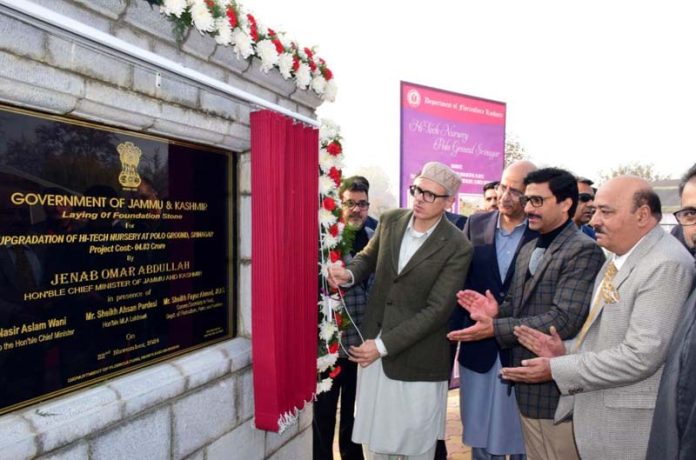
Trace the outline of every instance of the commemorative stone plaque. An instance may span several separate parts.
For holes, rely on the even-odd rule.
[[[229,296],[232,253],[230,229],[231,156],[220,151],[0,106],[0,389],[0,413],[5,412],[232,336]]]

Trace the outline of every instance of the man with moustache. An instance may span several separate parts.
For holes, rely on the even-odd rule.
[[[444,217],[445,211],[451,207],[461,183],[459,175],[442,163],[430,162],[425,164],[409,190],[414,199],[411,210],[397,209],[383,214],[376,232],[366,247],[344,268],[331,268],[330,275],[331,284],[344,286],[360,283],[374,271],[375,281],[363,322],[364,344],[349,348],[350,359],[359,364],[357,398],[353,442],[362,443],[366,459],[387,459],[397,455],[405,459],[432,460],[438,439],[443,439],[444,434],[449,371],[449,345],[446,337],[448,320],[452,312],[456,292],[466,275],[473,249],[462,233]]]
[[[595,232],[588,224],[593,216],[594,210],[593,202],[595,193],[592,187],[593,181],[583,177],[577,177],[578,193],[578,205],[574,215],[573,220],[577,227],[584,233],[596,240]]]
[[[498,209],[498,195],[496,190],[500,184],[497,180],[492,182],[486,183],[483,187],[483,196],[484,200],[483,207],[483,211],[493,211]]]
[[[669,460],[696,458],[696,388],[693,383],[696,374],[696,294],[694,289],[684,306],[683,317],[672,340],[660,385],[652,425],[648,448],[648,458],[661,458]],[[694,164],[683,177],[679,185],[679,191],[681,202],[681,209],[674,213],[680,225],[676,227],[682,237],[680,241],[694,254],[696,243],[696,164]]]
[[[363,460],[361,445],[352,442],[351,438],[353,430],[357,372],[357,364],[349,360],[345,350],[352,346],[359,346],[361,341],[358,332],[361,328],[372,276],[363,282],[355,285],[344,293],[344,302],[353,324],[343,332],[339,354],[336,364],[342,370],[334,379],[331,389],[318,395],[314,405],[313,436],[313,456],[314,460],[333,459],[333,442],[335,429],[337,405],[340,397],[339,448],[342,460]],[[339,189],[341,199],[343,221],[354,234],[352,249],[343,259],[348,264],[352,258],[365,247],[374,233],[374,229],[367,226],[369,206],[369,182],[361,176],[353,176],[344,180]]]
[[[500,367],[509,365],[510,349],[501,350],[493,337],[479,341],[461,343],[459,353],[460,375],[460,409],[463,428],[462,443],[472,447],[472,460],[504,460],[505,455],[510,455],[511,460],[524,459],[524,444],[515,394],[511,390],[510,385],[499,378]],[[510,288],[518,252],[525,243],[539,235],[529,228],[521,199],[525,191],[524,178],[537,167],[532,163],[524,160],[513,163],[504,170],[498,186],[498,211],[472,214],[463,231],[474,247],[474,254],[465,287],[483,294],[489,290],[500,303]],[[472,321],[465,309],[457,308],[452,316],[451,329],[455,330],[472,325]]]
[[[624,459],[645,459],[658,387],[670,340],[673,336],[678,322],[683,319],[682,306],[691,289],[695,272],[693,260],[678,242],[660,228],[661,207],[659,198],[646,181],[638,177],[622,176],[610,180],[601,187],[596,196],[597,210],[591,222],[596,230],[599,244],[613,254],[597,276],[589,315],[575,339],[563,342],[556,332],[549,335],[527,328],[518,328],[517,332],[520,342],[540,357],[522,361],[522,367],[503,369],[502,376],[520,382],[554,382],[563,394],[556,415],[556,421],[572,419],[577,446],[581,457],[587,460],[619,458]]]
[[[451,340],[473,341],[494,337],[502,349],[512,348],[512,366],[519,366],[522,361],[534,357],[532,353],[520,345],[513,331],[516,326],[526,325],[545,332],[553,325],[562,338],[572,338],[578,333],[586,317],[593,281],[604,260],[604,255],[596,243],[578,230],[572,220],[577,204],[578,191],[575,177],[564,169],[546,168],[529,173],[525,178],[526,190],[522,199],[530,228],[539,232],[539,237],[529,242],[521,249],[517,259],[511,288],[501,306],[490,291],[484,295],[473,290],[461,291],[458,295],[459,304],[468,310],[476,323],[468,328],[450,333]],[[521,415],[526,454],[529,459],[553,459],[566,460],[579,458],[574,444],[571,424],[566,422],[555,425],[553,419],[560,395],[554,382],[522,383],[515,385],[518,407]]]

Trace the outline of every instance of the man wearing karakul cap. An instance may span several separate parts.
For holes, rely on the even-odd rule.
[[[348,286],[360,282],[374,271],[375,280],[363,322],[363,345],[349,349],[350,359],[360,364],[353,441],[362,444],[367,459],[386,459],[394,455],[413,460],[433,459],[437,439],[444,437],[447,392],[449,376],[449,345],[446,337],[448,320],[456,301],[455,295],[467,273],[472,254],[472,247],[462,233],[443,216],[451,206],[461,183],[460,176],[442,163],[431,162],[424,165],[421,172],[409,189],[413,198],[412,209],[396,209],[383,214],[375,234],[363,251],[358,254],[347,267],[330,269],[330,280],[335,285]]]

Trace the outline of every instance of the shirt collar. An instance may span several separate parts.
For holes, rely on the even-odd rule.
[[[614,255],[613,262],[616,267],[617,271],[620,270],[621,266],[626,262],[629,257],[639,244],[644,240],[646,235],[644,235],[641,239],[632,246],[631,249],[624,254],[620,256]]]
[[[423,236],[429,236],[434,230],[441,221],[444,214],[428,229],[424,232],[420,232],[416,231],[413,227],[414,220],[414,216],[412,215],[407,226],[406,230],[410,235],[414,237],[419,238]]]
[[[504,234],[509,234],[513,233],[521,227],[525,227],[526,229],[528,222],[528,220],[525,216],[525,218],[520,224],[516,225],[514,229],[508,233],[505,233],[505,231],[501,226],[501,216],[500,212],[498,212],[496,224],[496,227],[498,231]]]

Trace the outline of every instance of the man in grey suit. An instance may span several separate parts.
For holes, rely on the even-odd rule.
[[[374,272],[375,280],[362,324],[364,341],[362,345],[349,348],[350,359],[360,364],[353,441],[362,444],[366,459],[380,459],[398,455],[408,459],[429,460],[433,459],[437,439],[444,439],[447,390],[450,373],[449,343],[446,338],[448,320],[455,305],[456,293],[466,277],[472,254],[472,247],[465,237],[443,214],[451,207],[461,182],[460,176],[442,163],[431,162],[426,164],[409,189],[413,199],[412,210],[398,209],[383,214],[375,234],[368,244],[345,268],[330,269],[330,280],[333,285],[345,286],[360,282]]]
[[[553,324],[563,338],[572,338],[578,333],[586,317],[592,283],[604,260],[602,251],[593,240],[578,230],[572,220],[578,200],[578,190],[575,177],[567,171],[555,168],[544,168],[530,173],[525,177],[526,190],[522,198],[530,229],[539,231],[540,236],[530,241],[520,250],[516,263],[512,285],[498,312],[498,304],[493,294],[487,291],[486,296],[469,289],[458,294],[460,305],[469,310],[472,319],[478,322],[472,326],[449,334],[451,340],[471,341],[494,337],[502,349],[512,348],[512,363],[518,367],[523,360],[535,356],[519,345],[512,328],[522,324],[545,331]],[[520,411],[526,452],[529,459],[548,459],[569,460],[578,458],[569,422],[554,426],[553,420],[560,394],[554,382],[540,383],[523,383],[515,385],[517,403]],[[472,309],[473,303],[483,308]]]
[[[548,335],[526,328],[518,328],[516,332],[521,343],[540,357],[522,361],[522,367],[502,369],[502,375],[507,379],[522,382],[541,382],[554,380],[563,395],[556,413],[556,422],[572,418],[576,442],[581,456],[585,460],[618,458],[625,459],[641,459],[645,457],[658,386],[669,343],[682,316],[682,306],[691,288],[695,272],[692,258],[678,242],[659,227],[661,215],[659,198],[644,179],[625,176],[611,179],[599,189],[595,201],[597,210],[591,222],[597,232],[598,243],[613,254],[597,276],[590,313],[581,331],[574,339],[563,343],[556,332]]]

